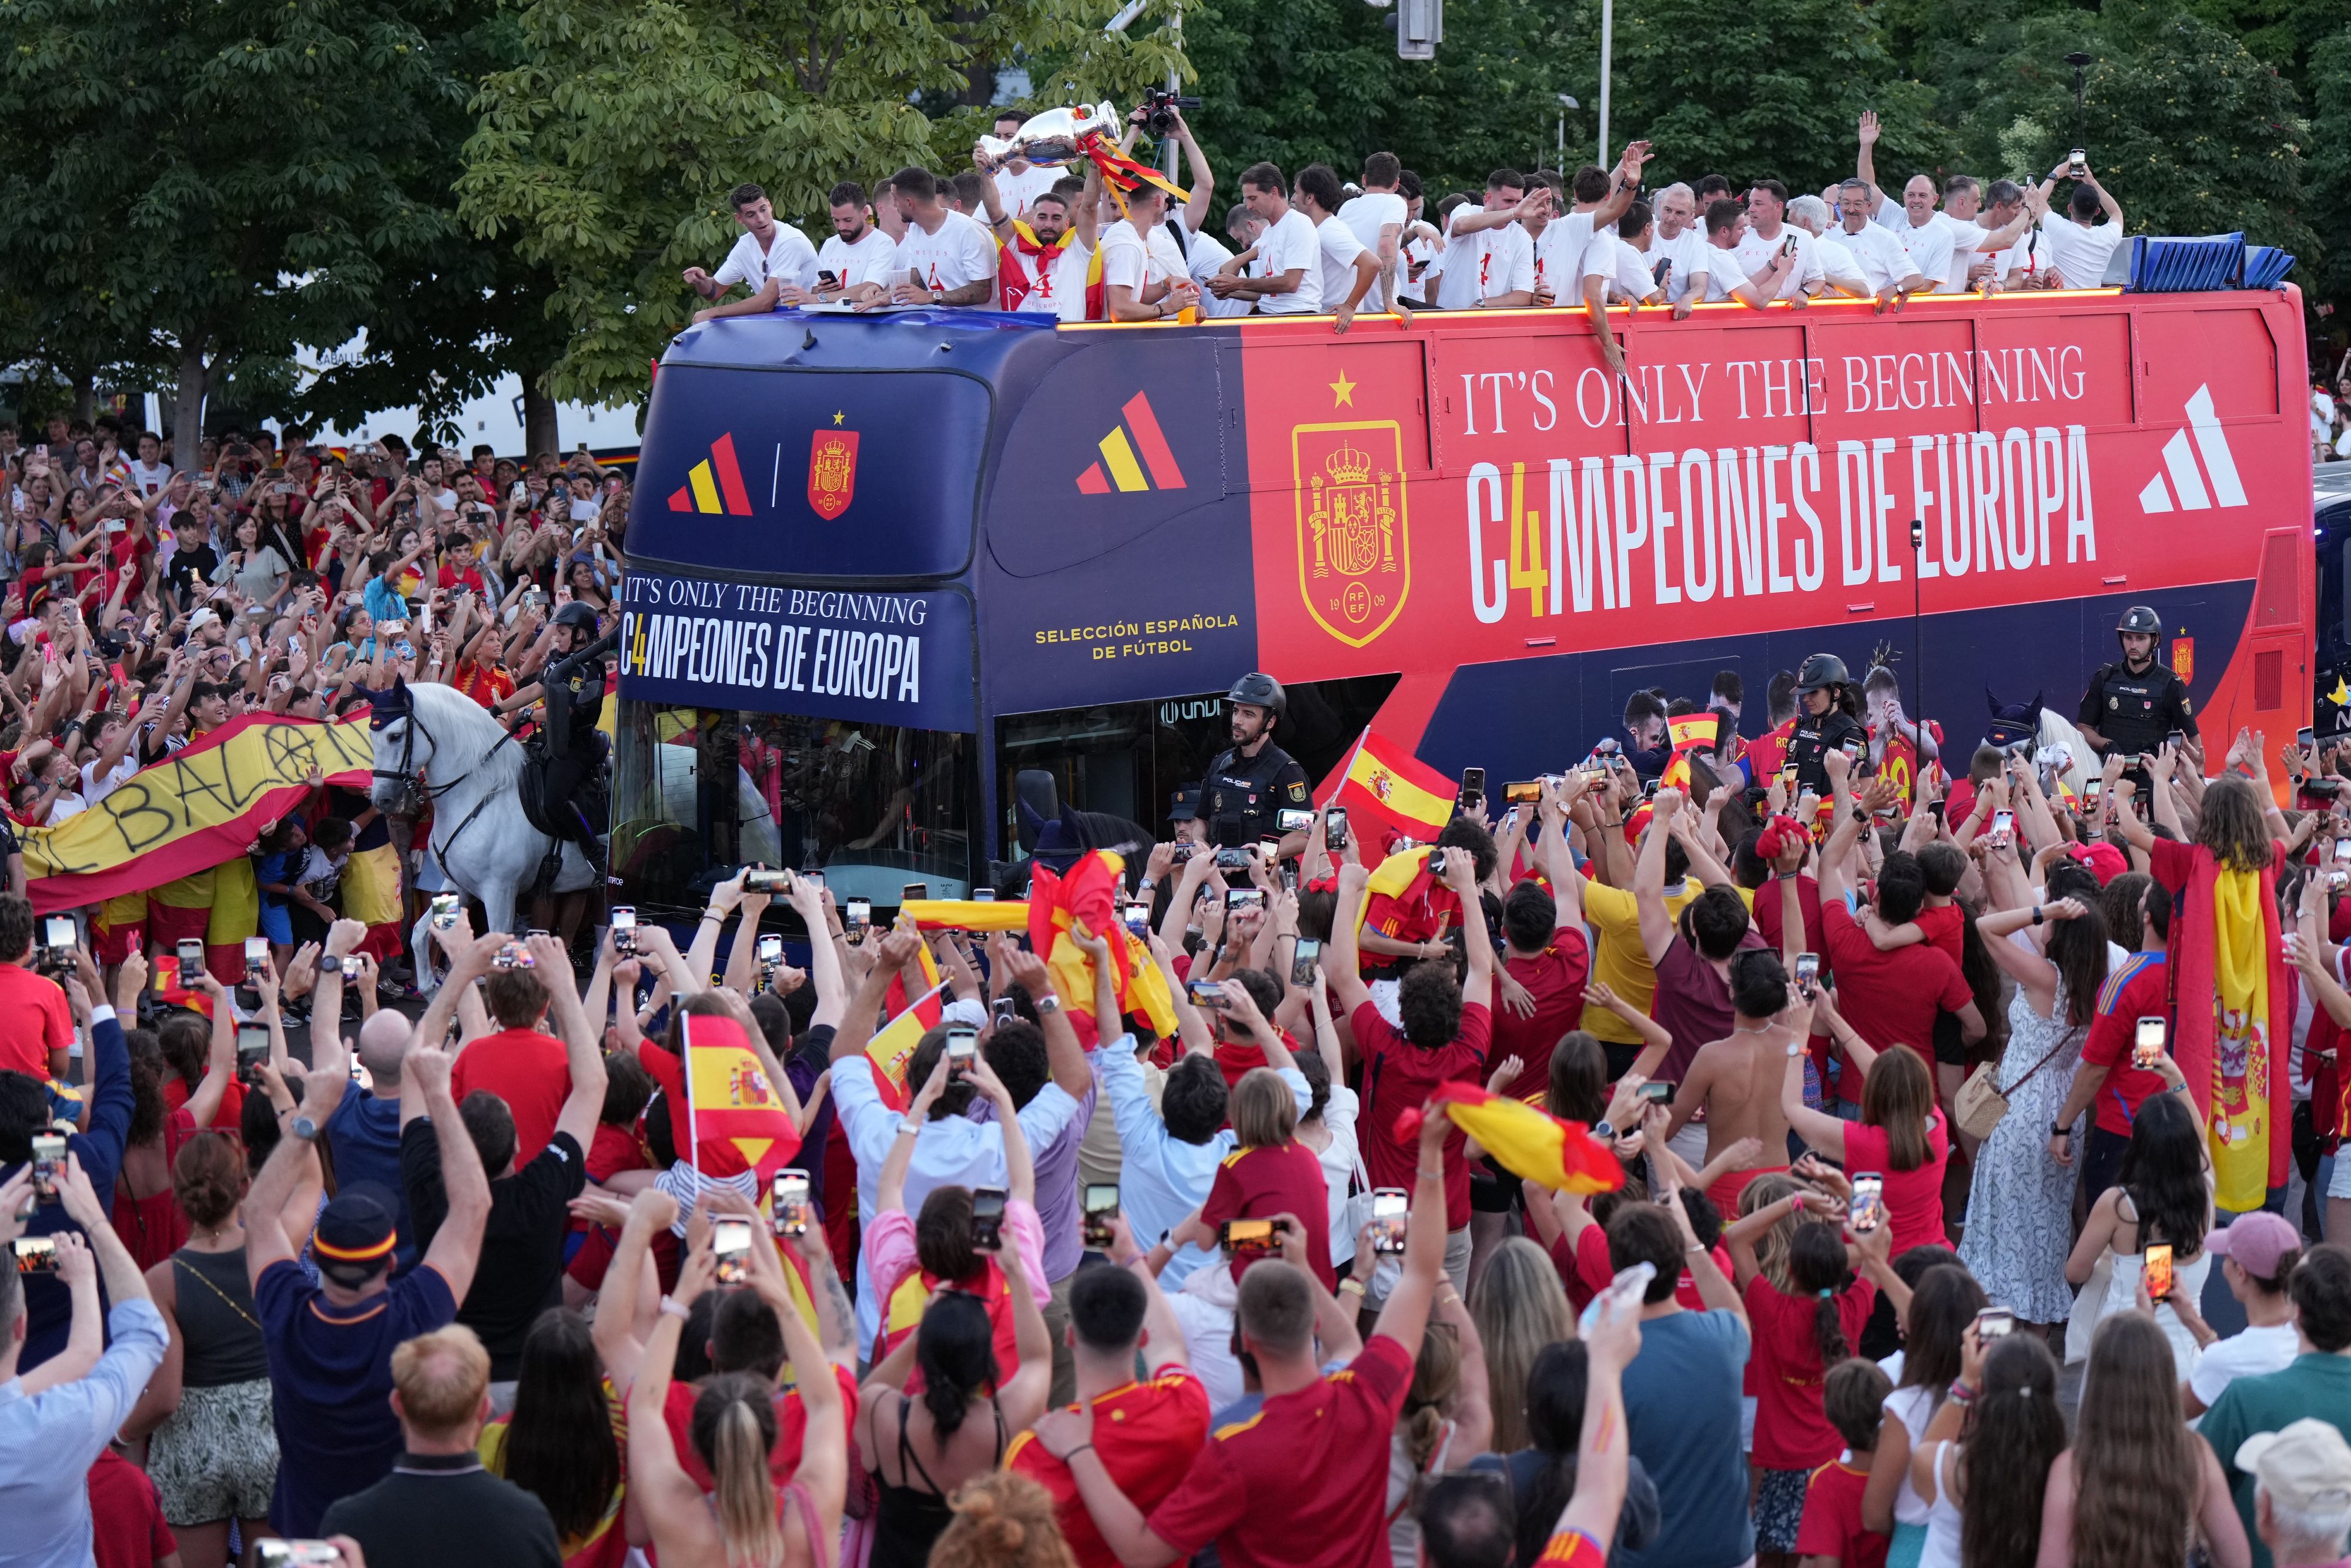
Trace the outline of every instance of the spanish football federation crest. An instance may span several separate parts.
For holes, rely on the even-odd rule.
[[[1396,421],[1301,424],[1292,430],[1293,478],[1297,487],[1299,580],[1304,605],[1318,625],[1350,647],[1364,648],[1394,622],[1404,606],[1411,582],[1400,426]]]
[[[836,519],[849,507],[853,496],[859,435],[856,431],[821,427],[812,434],[807,486],[808,499],[812,509],[828,520]]]

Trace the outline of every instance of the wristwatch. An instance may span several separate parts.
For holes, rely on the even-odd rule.
[[[1032,1004],[1036,1011],[1041,1015],[1050,1014],[1061,1010],[1062,1004],[1057,994],[1050,992],[1032,999]]]
[[[2051,1136],[2065,1136],[2070,1135],[2071,1129],[2067,1124],[2052,1121],[2051,1129]]]
[[[298,1114],[289,1124],[289,1134],[299,1141],[309,1143],[317,1140],[320,1134],[321,1130],[318,1123],[310,1116]]]

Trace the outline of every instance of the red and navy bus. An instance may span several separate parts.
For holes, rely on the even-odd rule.
[[[1015,774],[1048,770],[1064,801],[1154,824],[1226,742],[1221,695],[1242,671],[1269,670],[1290,693],[1281,742],[1319,779],[1369,723],[1438,769],[1523,779],[1582,758],[1641,686],[1703,698],[1718,670],[1743,675],[1751,735],[1771,675],[1825,650],[1856,671],[1891,658],[1909,703],[1963,743],[1994,699],[2072,710],[2128,603],[2154,604],[2210,734],[2250,724],[2283,744],[2311,712],[2314,578],[2301,302],[2294,288],[2194,294],[2085,291],[1917,298],[1890,315],[1864,301],[1614,314],[1630,370],[1612,378],[1582,312],[1556,309],[1360,319],[1342,336],[1328,318],[1066,327],[983,311],[786,312],[707,322],[677,337],[656,369],[631,523],[618,720],[613,859],[636,903],[687,903],[709,870],[749,860],[824,869],[836,894],[893,905],[908,882],[956,897],[1015,853]]]

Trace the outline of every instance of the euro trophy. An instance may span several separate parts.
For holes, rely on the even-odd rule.
[[[1121,118],[1109,102],[1089,106],[1082,104],[1043,110],[1021,124],[1009,138],[980,137],[975,146],[988,169],[1018,158],[1043,167],[1062,167],[1089,158],[1088,142],[1100,136],[1114,147]]]

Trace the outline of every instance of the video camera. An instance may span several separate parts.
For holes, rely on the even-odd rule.
[[[1177,117],[1176,111],[1197,109],[1202,100],[1196,96],[1178,95],[1167,89],[1155,88],[1147,90],[1143,107],[1144,111],[1143,125],[1154,137],[1165,137],[1174,128]]]

